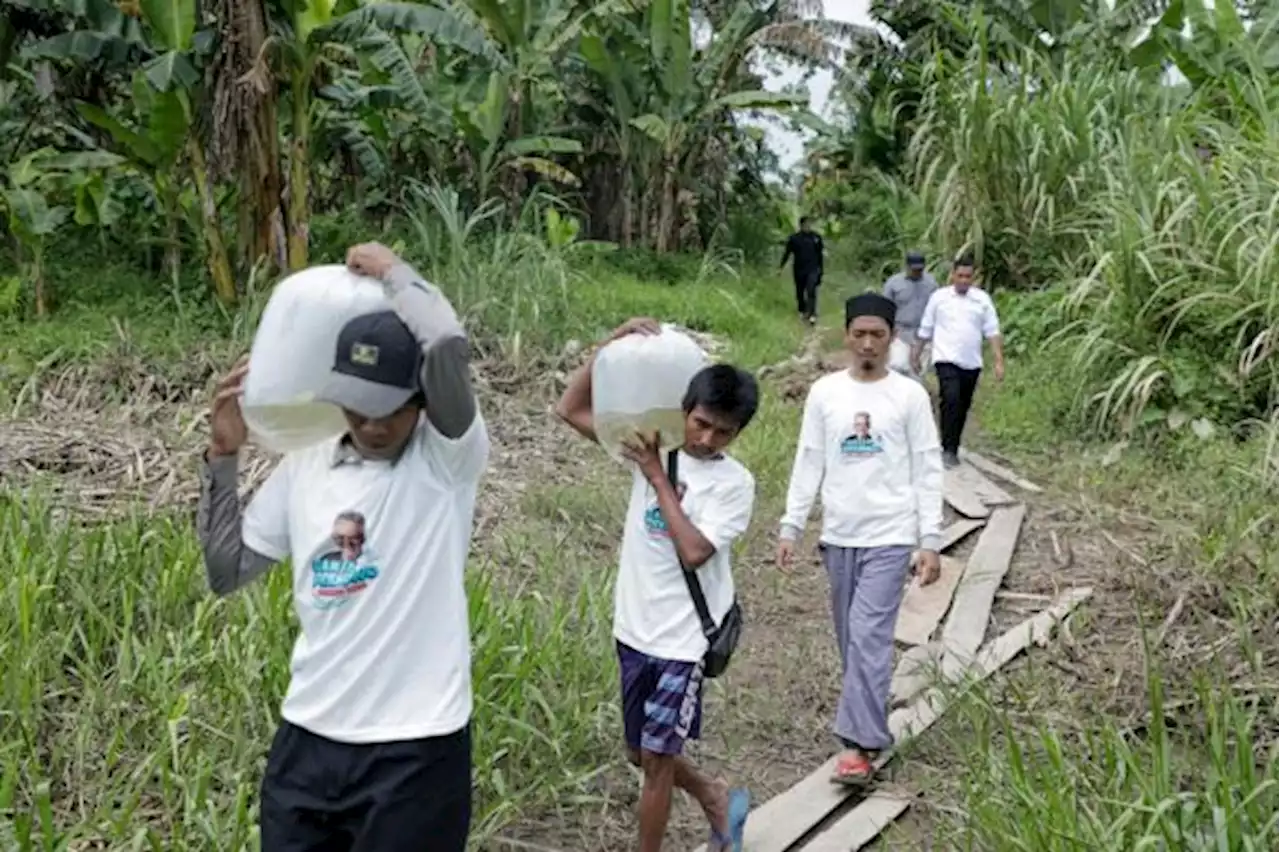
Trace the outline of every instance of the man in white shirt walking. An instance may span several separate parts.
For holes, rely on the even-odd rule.
[[[808,394],[780,532],[777,563],[787,571],[820,487],[824,515],[819,546],[830,581],[832,613],[843,672],[842,689],[834,729],[843,746],[832,781],[848,784],[865,784],[872,778],[874,754],[893,745],[887,715],[893,660],[893,633],[914,549],[919,548],[915,567],[922,586],[936,581],[940,570],[939,554],[942,507],[942,473],[937,436],[928,395],[919,382],[888,369],[886,360],[894,331],[895,304],[880,294],[866,293],[847,300],[845,344],[853,356],[853,367],[818,379]]]
[[[926,305],[912,353],[913,368],[920,372],[925,342],[932,342],[931,356],[939,385],[941,438],[943,465],[949,468],[959,464],[958,453],[962,434],[983,367],[983,340],[990,342],[994,357],[993,369],[997,380],[1003,381],[1005,366],[1002,340],[997,312],[989,294],[972,284],[975,270],[972,256],[967,254],[956,260],[951,271],[949,286],[935,291]]]
[[[704,659],[709,647],[705,626],[694,604],[685,572],[693,572],[705,596],[707,615],[720,627],[735,605],[735,591],[730,565],[730,547],[748,528],[754,499],[754,479],[744,466],[723,452],[754,416],[759,401],[756,380],[745,371],[723,364],[705,368],[692,379],[684,395],[685,441],[677,456],[677,481],[673,484],[657,448],[656,436],[646,436],[628,447],[632,479],[616,584],[614,630],[621,677],[621,703],[628,760],[643,769],[644,782],[639,811],[639,852],[659,852],[666,829],[673,787],[679,787],[698,800],[711,826],[709,852],[740,852],[749,799],[747,792],[705,774],[681,754],[686,741],[701,736]],[[557,415],[588,440],[597,441],[592,411],[592,358],[571,377],[557,408]],[[656,322],[639,317],[616,330],[605,343],[632,333],[657,333]]]
[[[197,524],[209,585],[219,596],[232,593],[291,557],[293,602],[301,627],[291,658],[291,677],[262,782],[260,814],[262,852],[406,852],[420,850],[465,851],[471,815],[471,693],[468,606],[463,582],[477,489],[491,446],[469,382],[469,340],[445,297],[383,245],[352,247],[347,262],[353,271],[382,281],[394,310],[358,315],[341,330],[324,399],[342,408],[350,429],[340,438],[285,455],[242,513],[237,494],[237,456],[248,436],[239,401],[247,368],[243,361],[218,385],[211,411],[211,441],[204,460]]]

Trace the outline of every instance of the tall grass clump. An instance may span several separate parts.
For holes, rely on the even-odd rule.
[[[1213,424],[1241,428],[1274,418],[1277,400],[1276,357],[1280,310],[1276,284],[1280,269],[1276,99],[1279,89],[1274,57],[1268,62],[1261,23],[1231,42],[1219,76],[1197,75],[1192,83],[1170,84],[1157,68],[1136,68],[1123,54],[1108,59],[1084,48],[1061,55],[1026,49],[1012,53],[977,36],[963,61],[939,60],[930,78],[921,126],[911,146],[916,181],[927,207],[936,211],[932,236],[950,248],[971,245],[979,254],[990,287],[1053,290],[1047,348],[1064,347],[1073,367],[1063,384],[1065,406],[1079,425],[1101,432],[1129,432],[1152,424],[1207,433]]]
[[[5,849],[50,850],[85,848],[192,850],[255,848],[257,786],[288,677],[288,663],[295,629],[288,567],[279,566],[261,583],[224,600],[207,592],[199,549],[189,517],[163,514],[89,527],[53,517],[35,496],[0,496],[0,554],[7,568],[0,582],[0,655],[6,661],[0,681],[0,838],[13,837]],[[580,561],[574,551],[526,540],[523,555],[533,588],[543,573],[570,571],[582,579],[572,594],[498,593],[492,586],[493,565],[483,562],[469,570],[475,698],[476,835],[483,838],[530,803],[548,803],[577,790],[611,750],[613,715],[604,711],[613,695],[607,573]]]
[[[980,695],[958,708],[965,740],[955,744],[967,762],[958,776],[966,818],[944,828],[949,848],[1051,852],[1157,850],[1262,852],[1280,843],[1277,776],[1280,766],[1273,741],[1257,743],[1258,727],[1273,724],[1273,716],[1202,680],[1198,705],[1206,715],[1187,726],[1164,700],[1159,672],[1151,671],[1147,680],[1151,716],[1128,726],[1107,717],[1087,729],[1055,723],[1039,712],[1030,727],[1018,719],[1026,713],[1010,688],[999,703]]]

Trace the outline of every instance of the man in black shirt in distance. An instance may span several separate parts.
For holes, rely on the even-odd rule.
[[[816,324],[817,298],[817,289],[820,284],[823,270],[823,243],[821,237],[811,229],[811,221],[807,216],[800,219],[800,230],[788,237],[780,268],[784,268],[789,258],[794,256],[793,271],[798,311],[802,319],[812,325]]]

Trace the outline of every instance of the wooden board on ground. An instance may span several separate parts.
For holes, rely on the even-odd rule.
[[[886,828],[903,814],[912,802],[908,799],[883,792],[873,792],[826,830],[803,846],[804,852],[855,852],[873,841]]]
[[[1043,489],[1018,475],[1013,471],[976,453],[961,449],[960,454],[961,459],[989,476],[1000,479],[1024,491],[1031,493],[1042,493]]]
[[[979,538],[955,593],[952,606],[943,627],[941,639],[945,656],[957,657],[966,664],[981,645],[986,632],[995,596],[1012,562],[1026,510],[1024,505],[995,509]]]
[[[906,592],[900,606],[895,626],[894,639],[900,643],[910,645],[923,645],[929,641],[950,606],[953,594],[965,570],[965,564],[960,560],[945,555],[940,557],[941,568],[939,578],[929,586],[921,586],[918,579],[913,579]]]
[[[936,641],[908,648],[900,659],[892,677],[890,703],[894,707],[899,706],[913,699],[933,682],[942,660],[942,645]]]
[[[850,789],[830,782],[837,762],[834,755],[819,768],[786,791],[767,801],[752,811],[746,825],[744,852],[785,852],[840,806],[849,795]],[[1063,595],[1055,606],[1021,623],[994,641],[975,658],[972,666],[956,670],[951,679],[956,680],[969,671],[980,681],[1005,664],[1033,642],[1042,643],[1054,624],[1090,595],[1091,589],[1072,589]],[[899,746],[909,738],[920,735],[938,719],[949,704],[949,697],[939,689],[931,689],[914,704],[890,713],[889,726]],[[892,757],[893,750],[881,752],[874,762],[877,768],[883,767]],[[697,852],[706,852],[703,845]]]
[[[986,524],[985,519],[976,519],[962,518],[949,525],[942,533],[939,552],[945,552],[953,547],[973,532]]]
[[[963,462],[952,470],[953,478],[963,483],[965,487],[989,507],[1013,504],[1017,502],[1014,498],[971,465]]]
[[[991,511],[979,494],[973,491],[969,483],[960,472],[961,467],[944,471],[943,499],[958,513],[969,518],[985,518],[989,516]]]
[[[944,665],[940,686],[957,683],[964,677],[972,677],[971,684],[979,683],[1011,661],[1032,644],[1043,646],[1047,641],[1055,625],[1064,619],[1079,605],[1092,595],[1092,587],[1072,588],[1063,593],[1053,606],[1021,622],[983,647],[968,666],[957,665],[949,668]],[[899,744],[906,738],[917,736],[933,724],[941,715],[955,696],[935,686],[911,705],[893,712],[890,716],[890,728]]]

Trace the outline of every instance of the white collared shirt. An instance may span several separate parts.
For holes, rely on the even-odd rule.
[[[982,342],[1001,333],[996,308],[989,295],[978,287],[972,287],[963,295],[956,292],[952,285],[934,291],[927,304],[917,334],[918,338],[932,342],[932,363],[950,363],[965,369],[981,369],[983,365]]]

